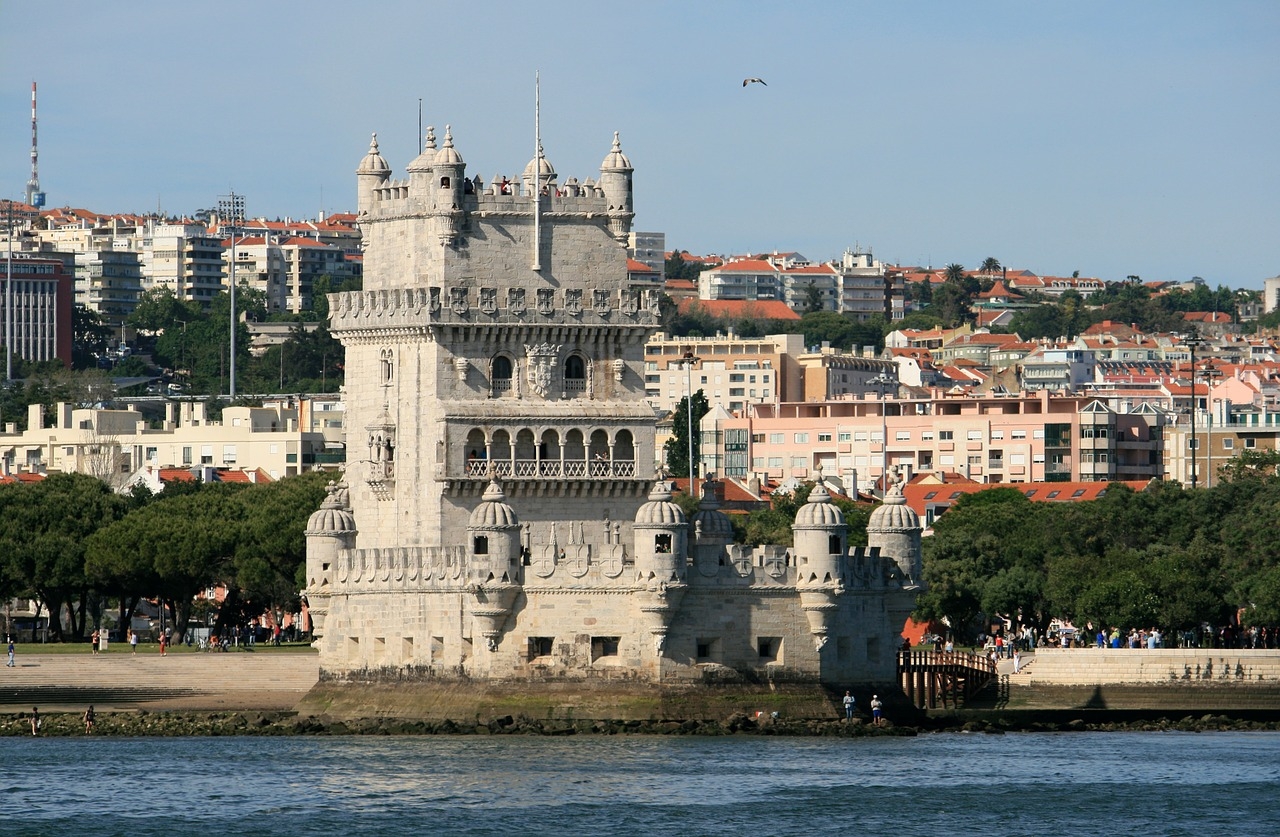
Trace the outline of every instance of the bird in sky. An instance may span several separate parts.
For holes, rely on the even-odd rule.
[[[758,83],[767,86],[767,84],[763,79],[756,77],[750,77],[743,80],[742,85],[744,87],[751,83]]]

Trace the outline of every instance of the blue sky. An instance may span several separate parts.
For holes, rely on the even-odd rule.
[[[21,197],[29,173],[31,80],[39,82],[40,177],[50,205],[114,211],[191,213],[233,190],[246,195],[249,215],[306,217],[354,208],[354,171],[374,130],[397,177],[416,153],[419,97],[427,124],[450,125],[471,174],[517,174],[533,154],[533,77],[541,72],[543,146],[562,179],[596,177],[616,129],[635,168],[637,229],[666,232],[668,246],[703,253],[792,250],[824,260],[858,244],[896,263],[975,266],[988,256],[1041,273],[1174,279],[1202,276],[1212,285],[1255,287],[1279,272],[1280,2],[1007,1],[1003,2],[640,2],[627,4],[549,0],[537,3],[296,0],[207,3],[0,0],[0,196]],[[741,88],[746,76],[762,76],[768,84]]]

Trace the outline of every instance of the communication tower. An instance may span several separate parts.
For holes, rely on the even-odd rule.
[[[26,185],[25,199],[27,204],[37,208],[44,207],[46,200],[45,193],[40,190],[38,174],[37,118],[37,85],[33,80],[31,99],[31,175]]]

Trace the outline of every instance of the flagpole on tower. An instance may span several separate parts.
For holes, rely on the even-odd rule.
[[[532,270],[538,271],[542,269],[540,261],[541,245],[541,220],[540,216],[541,202],[540,198],[542,150],[540,138],[540,75],[536,70],[535,75],[535,152],[531,185],[534,221],[534,249]]]

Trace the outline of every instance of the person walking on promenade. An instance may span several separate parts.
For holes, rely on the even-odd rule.
[[[15,667],[15,643],[12,635],[9,635],[7,645],[7,667]]]
[[[94,708],[91,704],[84,714],[85,732],[86,735],[91,734],[95,723],[95,712]]]
[[[166,635],[162,632],[159,636],[159,652],[161,656],[167,656],[166,645]]]
[[[883,726],[883,705],[877,695],[873,695],[871,702],[871,708],[873,716],[873,722],[875,726]]]
[[[856,704],[855,700],[850,691],[847,691],[843,699],[843,705],[845,710],[846,720],[853,721]]]
[[[129,639],[132,655],[136,656],[138,641],[138,636],[136,631],[130,630],[129,635]]]
[[[92,655],[97,656],[99,652],[99,630],[95,629],[91,636],[91,649]]]
[[[38,731],[42,725],[37,707],[33,707],[32,714],[30,720],[31,732],[32,736],[38,736]]]

